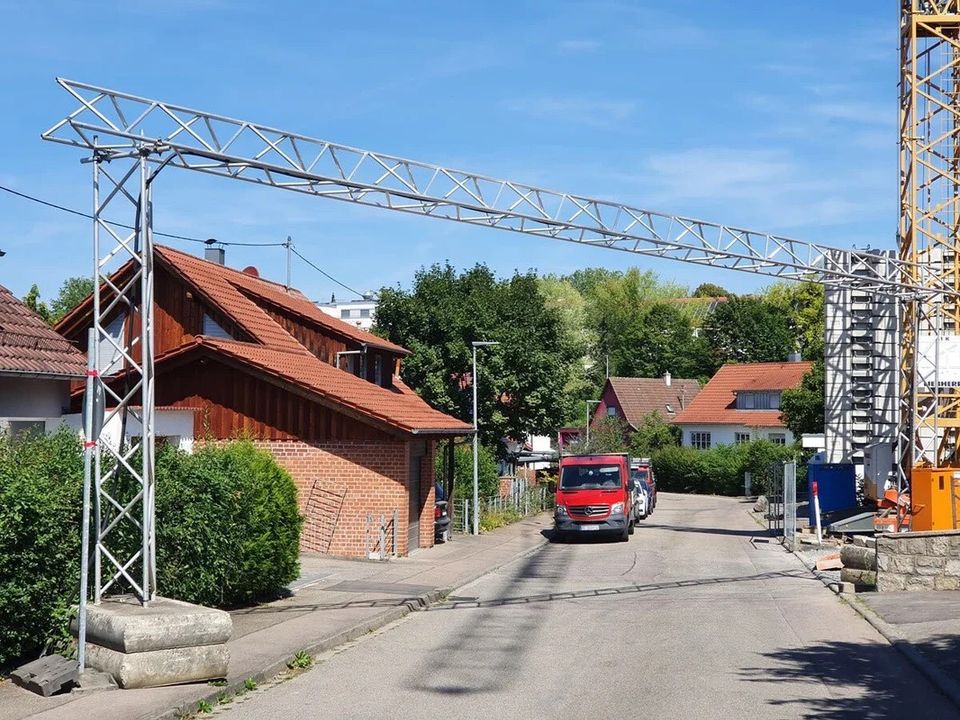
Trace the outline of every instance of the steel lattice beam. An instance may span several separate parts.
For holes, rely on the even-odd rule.
[[[885,266],[857,261],[868,253],[839,249],[752,230],[661,213],[391,156],[78,82],[57,79],[80,105],[43,135],[44,139],[106,153],[128,154],[133,146],[149,146],[154,162],[333,199],[618,250],[787,279],[807,279],[825,283],[850,283],[896,294],[931,291],[931,285],[914,281],[918,271],[909,260],[893,262],[893,275],[880,275],[861,268]]]

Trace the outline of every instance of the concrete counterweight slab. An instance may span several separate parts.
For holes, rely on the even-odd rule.
[[[232,619],[226,612],[166,598],[157,598],[144,608],[133,596],[117,596],[87,607],[87,664],[91,667],[110,673],[122,688],[140,688],[202,681],[226,677],[229,655],[226,643],[232,634]],[[75,620],[70,629],[77,634],[77,625]]]

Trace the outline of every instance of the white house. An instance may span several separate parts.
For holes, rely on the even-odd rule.
[[[763,439],[782,444],[794,442],[793,434],[783,423],[780,411],[780,401],[783,390],[799,387],[803,377],[812,367],[812,362],[792,361],[788,362],[724,365],[711,379],[687,407],[673,419],[682,430],[682,445],[702,449]]]
[[[0,285],[0,431],[13,435],[33,431],[43,432],[55,428],[70,407],[70,381],[84,378],[86,370],[85,357],[5,288]]]
[[[330,303],[317,303],[318,307],[327,314],[349,323],[361,329],[369,331],[372,327],[375,321],[376,308],[378,299],[375,293],[366,293],[361,300],[337,301],[333,296]]]

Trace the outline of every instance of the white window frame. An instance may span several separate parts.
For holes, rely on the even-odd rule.
[[[779,445],[786,445],[786,433],[768,433],[768,439],[769,441]]]
[[[709,431],[690,431],[690,446],[697,449],[706,450],[710,449],[712,445],[712,433]]]
[[[751,441],[751,432],[740,432],[738,431],[734,433],[734,444],[738,445],[746,443]]]

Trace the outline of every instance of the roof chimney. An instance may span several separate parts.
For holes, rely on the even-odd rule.
[[[204,249],[204,259],[221,265],[225,265],[225,247],[217,247],[209,246]]]
[[[664,380],[665,384],[667,387],[671,387],[672,383],[672,377],[670,372],[669,371],[664,374]]]

